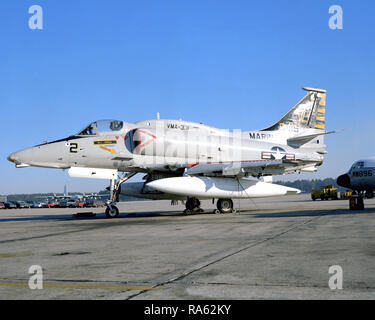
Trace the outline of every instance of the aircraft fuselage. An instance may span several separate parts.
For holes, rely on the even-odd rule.
[[[287,134],[278,133],[257,131],[245,132],[223,130],[191,122],[166,120],[149,120],[134,124],[123,122],[121,129],[116,131],[100,132],[96,130],[95,134],[85,134],[81,133],[67,138],[39,145],[16,152],[8,158],[19,166],[33,166],[64,169],[72,167],[83,167],[113,169],[120,171],[132,171],[147,172],[156,170],[163,171],[177,170],[191,166],[198,163],[216,163],[271,160],[287,160],[291,162],[301,160],[298,165],[293,166],[293,170],[299,170],[305,167],[319,165],[322,161],[323,156],[317,153],[305,152],[289,146],[286,142]],[[264,174],[282,174],[291,169],[286,166],[277,169],[265,168]],[[272,135],[278,138],[272,139]]]

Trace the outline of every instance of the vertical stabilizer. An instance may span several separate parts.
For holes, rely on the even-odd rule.
[[[284,129],[284,127],[289,126],[302,128],[306,128],[325,130],[325,116],[326,94],[326,90],[304,87],[303,89],[307,92],[305,96],[291,109],[277,122],[271,126],[262,130],[263,131],[275,131]]]

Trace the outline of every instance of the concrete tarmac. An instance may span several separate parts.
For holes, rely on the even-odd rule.
[[[93,209],[22,209],[0,210],[0,299],[208,299],[375,299],[375,199],[365,199],[366,210],[350,212],[348,200],[324,201],[310,201],[310,195],[303,195],[235,201],[235,207],[241,211],[234,214],[212,214],[215,207],[210,200],[201,202],[205,213],[183,216],[184,205],[170,206],[170,201],[148,201],[119,203],[120,217],[113,219],[106,219],[103,208]],[[42,271],[43,289],[30,289],[28,282],[38,283],[28,269],[34,265],[40,266]],[[339,284],[334,278],[338,276],[337,270],[330,274],[328,269],[332,266],[340,266],[342,273],[342,289],[331,289],[328,283]],[[72,218],[73,213],[93,211],[97,216],[89,218]]]

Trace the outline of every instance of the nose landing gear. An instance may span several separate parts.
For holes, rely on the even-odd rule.
[[[132,173],[125,173],[120,177],[116,179],[111,179],[110,182],[110,198],[108,199],[106,204],[107,206],[105,213],[107,218],[116,218],[119,214],[119,210],[116,204],[118,201],[119,194],[121,190],[121,184],[128,180],[132,177],[138,173],[134,172]]]
[[[108,218],[114,218],[118,216],[119,214],[119,210],[116,205],[111,204],[107,206],[105,213]]]
[[[352,210],[364,210],[364,192],[361,192],[361,191],[356,194],[353,194],[349,199],[349,209]]]

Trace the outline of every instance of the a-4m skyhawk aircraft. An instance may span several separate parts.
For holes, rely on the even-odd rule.
[[[325,130],[325,107],[326,91],[321,89],[303,88],[306,92],[305,96],[276,123],[264,129],[254,131],[224,130],[197,123],[178,120],[155,119],[131,123],[115,120],[107,120],[95,121],[76,134],[60,140],[45,143],[13,153],[7,158],[18,167],[32,166],[50,168],[67,169],[70,176],[79,177],[111,179],[111,195],[107,204],[106,215],[115,218],[120,212],[115,205],[120,194],[152,199],[186,200],[186,212],[200,211],[200,199],[217,199],[217,212],[234,212],[232,199],[276,196],[299,193],[300,190],[266,182],[259,180],[263,177],[304,171],[315,172],[322,163],[326,148],[324,144],[324,135],[330,133]],[[138,172],[145,173],[144,182],[123,183]],[[256,177],[251,180],[246,177]]]

